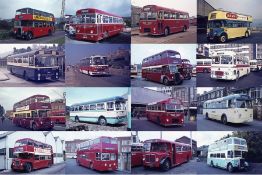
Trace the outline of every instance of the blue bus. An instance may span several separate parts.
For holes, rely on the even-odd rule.
[[[71,105],[70,110],[70,118],[76,122],[90,122],[97,123],[103,126],[109,124],[117,124],[125,122],[127,122],[127,114],[126,101],[127,100],[122,97],[118,96],[114,97],[103,99],[92,101],[75,104]]]
[[[15,54],[8,56],[7,61],[7,68],[10,72],[12,74],[22,77],[26,80],[31,80],[40,81],[48,79],[57,80],[59,79],[59,72],[58,59],[59,53],[55,50],[34,50],[36,51],[32,51],[23,53]]]

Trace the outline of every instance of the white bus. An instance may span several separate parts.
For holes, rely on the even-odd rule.
[[[259,69],[257,60],[250,60],[250,70],[253,71],[258,71]]]
[[[137,78],[138,76],[138,65],[134,64],[135,65],[131,65],[131,78]]]
[[[262,71],[262,59],[257,59],[257,65],[260,71],[261,69]]]
[[[250,69],[249,58],[247,57],[241,57],[237,55],[236,54],[235,52],[231,51],[220,51],[212,54],[211,74],[211,78],[215,79],[232,80],[236,80],[241,77],[250,73]]]
[[[215,99],[204,102],[203,107],[203,115],[205,115],[206,119],[213,119],[221,121],[223,124],[227,124],[228,122],[233,123],[237,123],[252,122],[253,120],[253,110],[252,106],[251,99],[248,95],[238,94],[234,94],[228,96]]]
[[[74,120],[76,122],[90,122],[97,123],[103,126],[109,124],[117,124],[122,123],[127,121],[127,119],[126,100],[122,97],[115,96],[117,97],[115,97],[87,102],[82,103],[74,104],[70,106],[70,119]]]
[[[222,168],[228,170],[229,172],[233,172],[235,170],[248,170],[248,164],[245,160],[244,158],[246,155],[248,151],[246,140],[241,138],[235,137],[230,137],[225,139],[217,141],[209,146],[208,148],[208,152],[207,163],[209,166]]]

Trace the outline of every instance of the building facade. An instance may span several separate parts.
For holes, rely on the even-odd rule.
[[[123,171],[130,172],[131,170],[131,137],[117,137],[118,145],[118,169],[119,171]]]
[[[70,141],[65,141],[65,148],[66,154],[66,158],[76,158],[76,153],[79,148],[79,144],[83,142],[88,141],[88,139],[84,140],[77,139]]]
[[[185,136],[181,137],[175,140],[177,142],[183,143],[191,145],[191,139],[188,137]],[[196,141],[192,139],[192,152],[193,156],[196,156],[197,152],[197,141]]]
[[[131,25],[132,29],[134,27],[138,27],[139,25],[140,18],[140,14],[142,10],[142,9],[141,7],[135,6],[132,5],[131,8],[131,20],[132,18],[131,22],[132,20]]]

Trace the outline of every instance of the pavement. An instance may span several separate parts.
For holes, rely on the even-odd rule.
[[[4,81],[9,80],[9,78],[5,73],[0,70],[0,81]]]

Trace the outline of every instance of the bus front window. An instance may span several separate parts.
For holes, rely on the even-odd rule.
[[[96,19],[96,18],[95,14],[85,14],[87,15],[82,15],[81,23],[95,23]]]
[[[242,157],[241,151],[234,151],[234,155],[235,159],[237,157]]]
[[[57,60],[57,58],[52,56],[48,56],[50,57],[36,57],[35,60],[35,66],[38,67],[51,67],[56,66],[58,65]]]
[[[125,110],[125,103],[120,101],[116,101],[115,104],[115,109],[118,110]]]
[[[49,111],[45,110],[39,110],[38,113],[38,117],[43,118],[47,117],[48,116],[47,113]]]
[[[212,60],[212,64],[220,64],[220,57],[216,56],[217,57],[213,57]]]
[[[178,71],[178,70],[177,66],[173,65],[170,65],[169,67],[170,73],[177,73]]]
[[[226,26],[226,22],[223,20],[211,20],[213,21],[208,21],[208,28],[218,28],[225,27]]]
[[[153,152],[167,152],[168,151],[168,147],[166,143],[165,143],[159,142],[161,143],[151,143],[151,149],[149,149]]]
[[[239,108],[252,108],[252,104],[250,100],[246,100],[236,99],[236,107]]]
[[[15,147],[23,146],[27,145],[28,141],[29,140],[19,140],[21,141],[17,141],[14,146]]]
[[[140,15],[140,20],[156,20],[157,18],[157,13],[155,12],[142,12]]]
[[[182,105],[178,104],[166,104],[166,111],[169,112],[183,112],[183,109]]]
[[[233,64],[233,61],[232,56],[224,55],[222,56],[221,57],[221,64]]]
[[[17,156],[17,158],[24,159],[31,159],[33,156],[33,154],[25,153],[19,153]]]
[[[106,57],[95,57],[92,59],[93,65],[106,65]]]

